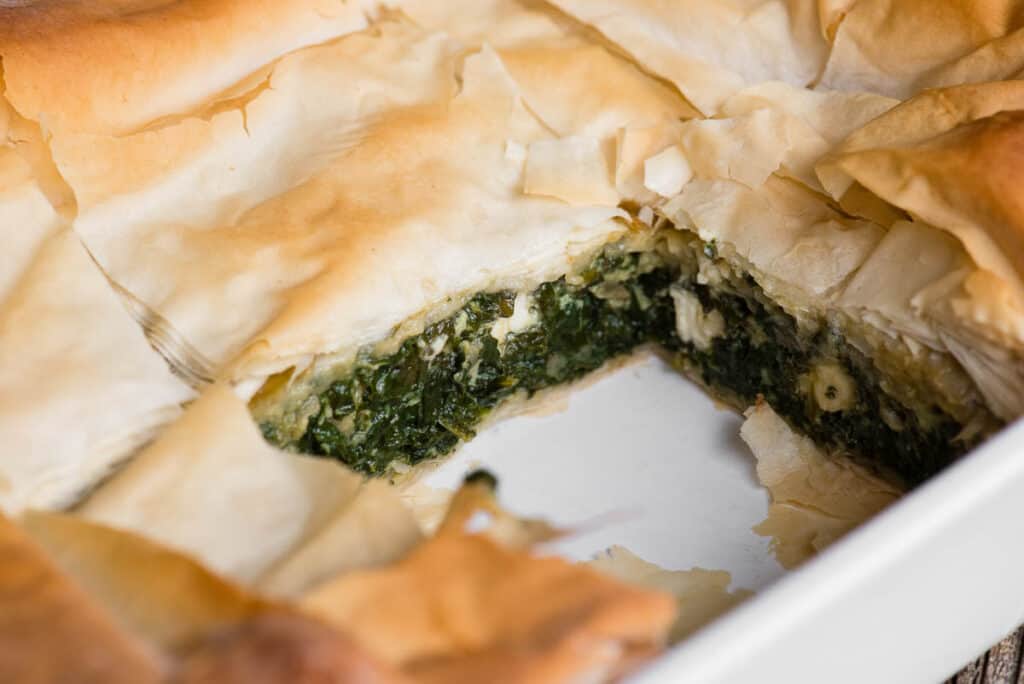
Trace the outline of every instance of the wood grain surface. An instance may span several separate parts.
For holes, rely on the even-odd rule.
[[[986,653],[968,665],[953,677],[947,680],[944,684],[1024,684],[1024,673],[1021,661],[1024,639],[1024,625],[1002,640]]]

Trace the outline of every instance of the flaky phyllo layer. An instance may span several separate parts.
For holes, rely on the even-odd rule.
[[[991,50],[982,35],[1016,44],[1016,13],[951,9],[929,15],[949,41],[923,38],[909,5],[860,0],[838,13],[813,2],[472,1],[262,2],[177,0],[100,6],[86,3],[0,7],[0,218],[12,257],[0,267],[0,431],[15,458],[0,461],[0,504],[10,509],[71,506],[128,460],[210,382],[233,387],[275,444],[334,457],[372,474],[442,455],[472,435],[499,405],[574,380],[639,347],[655,347],[719,399],[742,409],[762,397],[790,422],[822,444],[858,455],[912,483],[922,480],[1024,409],[1024,217],[1018,202],[1024,95],[1009,49]],[[907,27],[914,27],[914,64],[897,56]]]

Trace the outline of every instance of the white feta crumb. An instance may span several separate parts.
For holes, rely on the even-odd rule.
[[[676,318],[676,330],[679,337],[683,342],[692,342],[699,350],[707,350],[714,338],[722,335],[725,331],[725,321],[721,313],[715,310],[706,313],[703,309],[699,300],[695,294],[679,286],[672,286],[669,291],[674,303]]]
[[[442,334],[432,340],[428,343],[420,342],[421,358],[428,361],[434,358],[443,351],[448,340],[448,335]]]
[[[498,319],[490,331],[491,336],[499,342],[503,342],[507,334],[521,332],[537,324],[539,320],[537,312],[533,310],[531,296],[526,293],[518,293],[515,299],[513,313],[510,317]]]

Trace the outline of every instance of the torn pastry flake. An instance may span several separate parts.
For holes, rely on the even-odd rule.
[[[834,33],[834,43],[818,88],[870,91],[905,99],[926,88],[958,83],[970,83],[1017,78],[1024,65],[1021,55],[1024,38],[1020,31],[1022,20],[1017,3],[1005,0],[981,3],[950,0],[858,0],[847,8]]]
[[[650,71],[668,80],[705,115],[711,116],[729,96],[750,85],[771,80],[779,80],[804,87],[814,80],[827,55],[827,46],[821,34],[817,14],[808,2],[801,7],[775,0],[755,3],[702,2],[695,0],[638,3],[621,0],[555,0],[553,4],[578,20],[593,27]]]
[[[508,681],[563,681],[574,674],[589,673],[599,682],[613,676],[636,658],[657,651],[674,616],[673,602],[666,595],[628,588],[588,568],[553,558],[536,558],[528,552],[506,548],[486,535],[441,533],[392,567],[376,571],[352,573],[303,597],[303,607],[354,636],[367,649],[425,681],[490,681],[496,672],[508,672]]]
[[[676,597],[678,611],[676,619],[669,632],[669,643],[678,643],[754,594],[745,589],[729,590],[732,579],[730,573],[720,570],[710,570],[697,567],[685,570],[669,570],[644,560],[622,546],[613,546],[599,554],[588,564],[594,568],[633,585],[666,592]]]
[[[766,403],[762,402],[746,411],[747,418],[741,429],[741,436],[756,456],[758,478],[769,491],[771,499],[767,518],[753,530],[760,535],[770,537],[772,549],[781,564],[787,568],[795,567],[895,501],[903,492],[844,457],[824,454],[810,439],[794,432]]]

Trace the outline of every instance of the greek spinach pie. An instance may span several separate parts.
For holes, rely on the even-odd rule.
[[[538,567],[527,550],[491,548],[469,534],[428,543],[390,484],[414,479],[501,416],[640,350],[653,350],[719,402],[740,411],[764,405],[828,453],[852,457],[897,484],[916,486],[1024,413],[1024,32],[1019,3],[940,0],[678,0],[0,0],[0,329],[0,510],[0,539],[64,587],[17,527],[36,515],[62,530],[99,526],[97,549],[121,549],[125,531],[201,560],[207,587],[215,572],[249,590],[290,599],[334,576],[374,566],[399,583],[440,557],[453,586],[489,586],[510,557],[527,579]],[[656,650],[671,618],[663,597],[634,593],[583,572],[594,591],[579,600],[627,620],[587,623],[576,605],[545,662],[566,678],[590,667],[565,649],[579,626],[605,672],[619,672],[619,656]],[[60,533],[55,555],[94,534]],[[556,611],[523,619],[525,625],[564,624]],[[466,665],[455,639],[442,669]],[[515,660],[497,639],[485,662]],[[463,557],[478,559],[481,579],[458,565]],[[546,565],[555,581],[577,572]]]
[[[1021,85],[1014,81],[951,86],[940,92],[891,87],[892,75],[848,90],[840,77],[848,51],[831,51],[855,24],[801,10],[746,21],[724,3],[426,2],[365,3],[289,2],[251,11],[226,0],[204,14],[199,2],[141,3],[137,11],[85,3],[22,3],[2,9],[4,153],[10,161],[7,216],[26,216],[15,252],[21,265],[49,257],[20,236],[65,230],[134,319],[175,375],[139,371],[152,417],[115,420],[128,434],[57,444],[47,400],[4,411],[24,439],[51,454],[1,463],[7,507],[66,507],[119,466],[193,392],[216,380],[235,387],[268,441],[290,451],[331,457],[365,474],[384,475],[451,452],[501,407],[575,380],[640,347],[653,347],[720,401],[742,410],[762,397],[800,431],[910,484],[923,481],[1024,409],[1021,221],[1013,190]],[[115,374],[76,382],[41,356],[5,370],[5,398],[33,377],[60,389],[68,412],[88,404],[95,414]],[[44,321],[8,324],[0,341],[16,359]],[[14,268],[1,312],[13,321],[28,297],[19,293]],[[663,40],[645,45],[637,38],[656,24]],[[95,350],[114,359],[117,345]]]

